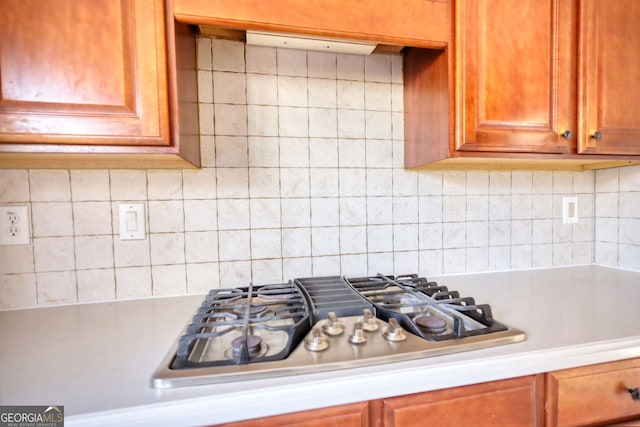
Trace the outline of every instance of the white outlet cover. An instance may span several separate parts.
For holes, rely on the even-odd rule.
[[[573,224],[578,223],[578,204],[577,197],[563,197],[563,224]]]
[[[5,205],[0,207],[0,245],[26,245],[30,244],[30,229],[29,210],[27,205]]]

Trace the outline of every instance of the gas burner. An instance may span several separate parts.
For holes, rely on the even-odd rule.
[[[242,336],[238,336],[231,341],[231,347],[225,351],[225,355],[228,359],[239,360],[242,356],[243,343],[246,343],[246,347],[250,358],[258,358],[264,356],[268,350],[268,346],[263,341],[261,337],[256,335],[248,335],[245,342]]]
[[[430,315],[422,315],[414,318],[414,322],[422,329],[427,333],[432,334],[440,334],[446,331],[447,324],[445,320],[439,317],[434,316]]]
[[[240,304],[233,305],[233,311],[241,316],[245,316],[247,313],[247,305],[243,303],[238,303]],[[249,310],[249,316],[252,317],[257,314],[262,312],[267,308],[264,306],[254,305],[250,305]]]

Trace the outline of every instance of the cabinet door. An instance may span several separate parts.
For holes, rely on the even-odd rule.
[[[456,6],[456,149],[470,152],[575,153],[576,114],[575,109],[575,61],[576,9],[574,0],[458,0]],[[567,130],[572,131],[572,140],[561,136]]]
[[[356,403],[300,412],[264,418],[219,425],[216,427],[315,427],[369,427],[368,402]]]
[[[0,0],[0,118],[0,143],[13,143],[15,151],[36,151],[27,144],[42,144],[37,151],[48,151],[47,144],[62,144],[58,151],[73,144],[96,145],[170,145],[168,112],[164,4],[163,0]]]
[[[469,425],[478,426],[543,426],[543,376],[539,375],[493,382],[386,399],[382,400],[382,427],[421,427],[425,426],[456,427]]]
[[[583,85],[580,96],[582,109],[580,120],[583,124],[584,130],[579,137],[579,153],[636,155],[640,153],[640,74],[640,39],[638,31],[640,20],[640,3],[636,0],[622,0],[610,1],[589,0],[581,2],[581,24],[580,79]]]

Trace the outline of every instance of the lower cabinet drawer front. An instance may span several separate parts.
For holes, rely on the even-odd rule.
[[[570,426],[594,424],[640,416],[640,402],[634,402],[627,389],[640,387],[640,358],[625,361],[608,363],[548,373],[547,386],[547,426]]]
[[[386,399],[382,400],[382,427],[413,427],[436,426],[440,427],[481,426],[540,426],[544,418],[540,410],[542,401],[537,402],[543,391],[543,376],[525,377],[442,390]]]

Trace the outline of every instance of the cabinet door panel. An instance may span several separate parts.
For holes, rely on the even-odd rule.
[[[640,40],[637,27],[640,20],[640,3],[636,0],[621,0],[610,2],[589,0],[581,3],[581,20],[586,24],[581,26],[581,80],[585,86],[581,95],[583,111],[584,133],[580,135],[579,151],[583,153],[608,154],[640,154],[640,63]],[[591,138],[597,130],[601,133],[601,139]]]
[[[571,141],[560,136],[566,129],[575,132],[575,82],[572,78],[572,43],[575,38],[575,27],[571,19],[575,9],[572,1],[548,0],[530,0],[514,2],[510,0],[462,0],[457,2],[456,20],[457,76],[456,94],[457,150],[469,151],[564,153],[571,152]]]
[[[486,425],[505,426],[538,426],[543,424],[542,406],[543,392],[543,376],[531,376],[468,386],[382,400],[383,427],[419,427],[431,425],[456,427],[466,425],[482,426]]]
[[[0,142],[120,145],[166,145],[170,144],[167,99],[166,56],[164,38],[164,7],[162,1],[122,0],[0,0],[0,79]]]

